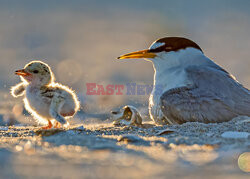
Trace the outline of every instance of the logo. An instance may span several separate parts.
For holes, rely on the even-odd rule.
[[[162,94],[163,88],[161,85],[150,85],[131,83],[127,83],[126,85],[120,84],[111,84],[105,85],[93,83],[86,83],[86,89],[87,87],[86,95],[149,95],[153,89],[155,95],[159,95]]]

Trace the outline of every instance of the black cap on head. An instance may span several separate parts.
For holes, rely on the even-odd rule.
[[[201,51],[202,53],[202,49],[194,42],[188,39],[181,37],[164,37],[166,38],[162,38],[154,42],[149,49],[150,52],[156,52],[154,53],[161,52],[166,51],[164,52],[177,51],[183,49],[189,48],[190,47],[195,48]]]

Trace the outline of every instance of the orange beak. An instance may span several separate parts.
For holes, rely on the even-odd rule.
[[[156,54],[152,52],[151,52],[147,49],[145,50],[139,51],[126,54],[119,57],[117,58],[120,59],[132,59],[147,58],[152,58],[156,57]]]
[[[20,70],[16,70],[15,73],[16,75],[23,76],[28,76],[32,75],[24,70],[26,69],[22,69]]]

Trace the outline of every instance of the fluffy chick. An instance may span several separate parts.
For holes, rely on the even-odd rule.
[[[22,82],[11,88],[11,94],[15,97],[24,96],[24,102],[26,110],[36,119],[38,123],[45,124],[47,123],[47,126],[43,127],[43,129],[48,129],[52,128],[54,124],[54,127],[67,127],[69,124],[66,119],[73,116],[79,109],[80,105],[76,95],[69,87],[54,82],[54,76],[50,68],[46,63],[39,61],[32,61],[26,65],[23,69],[15,71],[15,74],[20,76]],[[55,123],[52,124],[53,120]]]

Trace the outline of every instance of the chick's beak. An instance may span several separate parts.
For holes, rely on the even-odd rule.
[[[132,59],[147,58],[152,58],[156,57],[156,54],[152,52],[151,52],[147,49],[145,50],[143,50],[130,53],[123,55],[117,58],[118,59]]]
[[[20,70],[16,70],[15,73],[16,75],[23,76],[27,76],[32,75],[26,71],[24,70],[26,69],[22,69]]]

